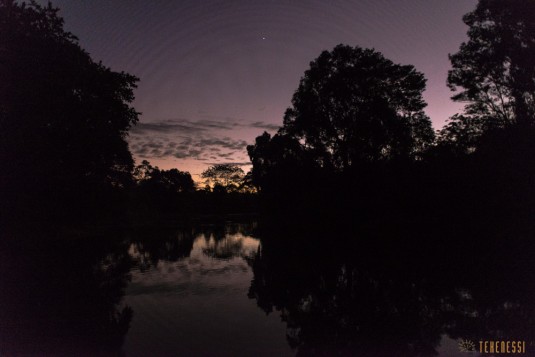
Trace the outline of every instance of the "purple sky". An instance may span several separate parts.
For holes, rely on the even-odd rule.
[[[476,0],[368,0],[343,1],[289,0],[161,1],[57,0],[52,3],[61,9],[66,29],[78,36],[81,44],[94,58],[115,70],[123,70],[141,78],[134,107],[143,113],[140,122],[130,135],[130,147],[137,162],[146,159],[163,169],[174,167],[191,172],[195,180],[209,164],[227,162],[244,163],[249,161],[244,147],[265,130],[273,132],[282,124],[282,116],[308,64],[324,50],[330,50],[339,43],[374,48],[396,63],[412,64],[428,78],[425,98],[428,104],[426,110],[436,129],[441,128],[446,119],[461,109],[462,105],[452,103],[446,83],[447,72],[450,67],[447,53],[455,53],[466,38],[466,27],[462,22],[462,15],[475,8]]]

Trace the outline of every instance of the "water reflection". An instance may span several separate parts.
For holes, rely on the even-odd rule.
[[[263,236],[261,248],[251,263],[255,275],[248,294],[266,314],[277,311],[286,325],[288,342],[299,356],[317,355],[400,356],[452,356],[451,352],[444,352],[446,341],[465,339],[473,341],[478,349],[480,340],[523,340],[527,342],[529,353],[534,351],[530,341],[535,340],[535,263],[532,258],[533,244],[527,240],[508,238],[482,241],[477,250],[472,250],[470,244],[457,245],[450,238],[450,244],[442,245],[439,232],[433,239],[426,235],[409,238],[393,231],[390,236],[351,236],[351,232],[338,227],[329,231],[300,233],[271,232]],[[411,239],[422,244],[406,244]],[[433,241],[425,243],[424,238]]]
[[[135,310],[135,317],[125,342],[125,351],[128,356],[162,355],[267,356],[289,356],[293,354],[284,337],[284,327],[276,316],[266,317],[246,295],[252,278],[252,272],[248,264],[259,249],[259,240],[251,235],[256,224],[239,224],[227,222],[226,224],[206,224],[187,229],[169,229],[158,238],[139,235],[133,239],[129,250],[135,263],[132,272],[132,281],[127,290],[126,303]],[[158,243],[147,241],[154,238],[158,239]]]
[[[179,228],[165,225],[155,226],[139,227],[131,235],[130,240],[132,244],[130,248],[131,255],[135,257],[136,262],[140,270],[144,271],[157,266],[159,261],[175,262],[183,258],[189,257],[193,248],[194,241],[205,240],[205,254],[218,259],[228,259],[242,255],[242,251],[248,250],[242,243],[249,237],[256,226],[255,222],[243,223],[227,222],[218,224],[203,224]]]
[[[184,227],[157,226],[116,231],[102,228],[100,233],[32,231],[31,245],[20,238],[0,247],[1,276],[0,283],[0,354],[15,355],[227,355],[306,356],[310,355],[385,356],[463,356],[457,344],[460,339],[472,340],[478,348],[480,340],[503,340],[526,341],[528,355],[534,353],[535,309],[535,267],[533,242],[519,235],[499,236],[488,230],[455,235],[447,229],[429,234],[428,228],[406,230],[394,225],[367,230],[342,224],[319,227],[278,227],[274,225],[227,223]]]
[[[202,225],[195,228],[174,228],[161,229],[167,232],[158,236],[145,237],[139,236],[132,240],[129,250],[130,255],[133,261],[132,272],[133,278],[128,290],[130,296],[141,293],[165,289],[184,294],[199,294],[212,291],[217,288],[236,287],[228,282],[242,280],[247,287],[250,280],[250,270],[247,263],[254,255],[258,251],[259,243],[258,239],[246,235],[249,225],[229,223],[225,225]]]

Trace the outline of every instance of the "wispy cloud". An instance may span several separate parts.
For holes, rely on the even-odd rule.
[[[135,134],[148,133],[159,133],[163,134],[178,133],[182,135],[195,134],[200,134],[215,130],[235,130],[239,128],[255,128],[269,130],[276,130],[279,128],[277,125],[260,121],[248,123],[231,118],[226,118],[223,120],[203,120],[193,121],[179,118],[177,119],[169,119],[156,122],[139,123],[131,129],[131,133]]]
[[[281,127],[275,124],[266,123],[261,121],[257,121],[257,122],[250,123],[249,126],[253,128],[257,128],[271,131],[275,131],[279,129]]]
[[[243,160],[247,159],[246,147],[248,143],[242,139],[235,139],[224,133],[233,131],[251,128],[273,131],[279,128],[276,125],[259,121],[249,123],[228,118],[224,120],[205,120],[193,121],[185,119],[172,119],[155,122],[140,123],[131,130],[129,140],[131,150],[135,156],[143,159],[160,158],[193,159],[201,161],[209,161],[209,165],[220,163],[229,163],[229,160],[238,160],[236,164],[245,166],[251,164]]]
[[[211,137],[207,138],[202,137],[194,139],[188,138],[176,141],[166,141],[164,138],[155,136],[131,136],[130,141],[130,147],[134,155],[143,158],[154,158],[172,157],[180,159],[191,158],[200,160],[210,157],[227,158],[238,153],[245,154],[245,149],[248,143],[243,140],[237,140],[226,137],[220,138]]]
[[[252,165],[251,162],[207,162],[208,165],[225,164],[233,165],[238,166],[250,166]]]

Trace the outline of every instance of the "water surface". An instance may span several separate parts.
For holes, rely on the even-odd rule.
[[[159,224],[125,229],[102,227],[89,234],[87,230],[70,228],[44,230],[29,226],[23,235],[14,235],[0,244],[0,355],[43,355],[210,356],[332,356],[394,356],[398,357],[465,356],[459,349],[460,340],[472,341],[478,348],[479,341],[509,340],[526,342],[528,355],[533,354],[535,323],[535,277],[534,246],[530,239],[514,237],[506,239],[497,235],[445,237],[438,231],[427,236],[427,230],[403,232],[379,226],[371,232],[353,230],[345,226],[299,227],[229,222],[216,224],[170,225]]]
[[[177,355],[279,356],[289,356],[294,355],[285,338],[285,327],[277,314],[267,315],[256,307],[256,302],[247,297],[253,274],[248,262],[254,257],[260,246],[259,240],[249,235],[244,235],[236,225],[228,224],[222,231],[216,232],[209,226],[205,226],[205,232],[191,233],[177,232],[175,238],[178,243],[175,247],[192,244],[190,252],[176,258],[155,260],[141,243],[132,243],[129,251],[136,262],[131,271],[132,280],[126,291],[125,303],[133,308],[135,315],[125,341],[124,350],[128,356],[165,355]]]

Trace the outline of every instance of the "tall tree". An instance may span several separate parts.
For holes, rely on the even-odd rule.
[[[167,188],[173,192],[180,193],[184,193],[188,192],[190,193],[195,191],[195,184],[189,172],[184,172],[174,168],[173,169],[167,170],[162,171],[163,180]]]
[[[52,192],[67,187],[122,186],[130,180],[133,161],[126,140],[129,128],[138,121],[138,114],[130,104],[134,98],[133,90],[136,86],[137,78],[124,72],[115,72],[98,62],[93,61],[87,52],[81,48],[75,36],[63,29],[63,20],[58,14],[58,10],[50,5],[44,7],[34,2],[27,4],[9,0],[0,0],[0,105],[0,160],[3,164],[0,183],[6,191],[27,191],[32,189]]]
[[[289,135],[275,134],[272,138],[269,133],[265,132],[262,135],[257,137],[254,144],[246,147],[253,166],[251,172],[252,183],[256,186],[257,189],[262,190],[279,177],[285,181],[291,180],[292,173],[298,172],[303,175],[305,166],[317,166],[311,157],[305,151],[299,141]]]
[[[448,76],[448,85],[453,90],[463,89],[451,98],[457,101],[467,102],[466,114],[493,120],[498,127],[508,123],[516,123],[527,125],[534,123],[535,111],[535,0],[480,0],[475,10],[465,15],[462,21],[469,26],[468,34],[469,40],[461,45],[458,53],[449,56],[453,67]]]
[[[201,177],[205,179],[207,185],[214,186],[219,186],[223,188],[227,191],[236,191],[240,187],[245,176],[244,172],[239,166],[231,164],[217,164],[210,167],[201,173]]]
[[[147,188],[154,190],[161,189],[165,190],[169,193],[190,193],[195,191],[195,184],[190,173],[181,171],[175,168],[168,170],[160,170],[157,166],[153,167],[147,160],[143,160],[141,164],[135,167],[134,172],[134,178],[138,186],[146,189]]]
[[[292,107],[286,111],[282,133],[292,136],[303,142],[308,151],[312,152],[321,162],[321,166],[344,170],[359,162],[369,162],[392,159],[397,157],[416,158],[432,140],[434,135],[429,118],[424,114],[423,109],[426,105],[421,95],[425,87],[425,77],[410,65],[398,65],[387,59],[380,53],[370,49],[338,45],[331,52],[325,51],[310,64],[310,69],[306,71],[292,100]]]

